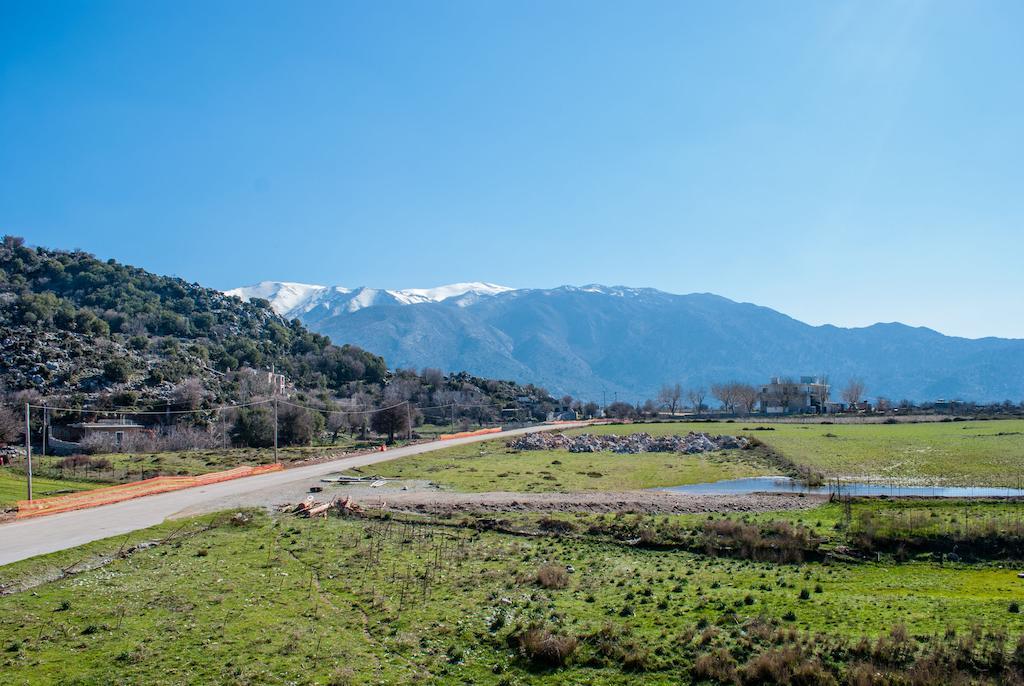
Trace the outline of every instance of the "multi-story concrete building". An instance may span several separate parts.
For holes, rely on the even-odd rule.
[[[801,413],[822,414],[828,411],[830,386],[823,377],[811,376],[801,376],[799,381],[784,377],[775,377],[767,384],[761,387],[758,400],[759,411],[764,414],[790,414]]]

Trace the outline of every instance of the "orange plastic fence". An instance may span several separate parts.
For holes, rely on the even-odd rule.
[[[461,432],[450,434],[443,434],[439,436],[439,440],[447,440],[496,433],[503,431],[499,426],[495,428],[489,428],[472,431]]]
[[[134,482],[40,499],[18,501],[17,519],[57,513],[100,506],[151,495],[197,486],[202,486],[283,469],[281,463],[256,466],[243,466],[224,471],[191,476],[160,476]]]

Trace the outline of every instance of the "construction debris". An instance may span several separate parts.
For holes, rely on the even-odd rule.
[[[311,518],[320,515],[326,518],[328,509],[333,505],[333,502],[328,502],[326,503],[320,503],[310,508],[306,512],[306,516]]]
[[[371,486],[380,485],[378,482],[384,483],[388,480],[378,475],[368,476],[354,476],[343,474],[337,476],[321,478],[321,482],[325,483],[348,484],[370,484]]]
[[[595,452],[611,452],[627,454],[634,454],[648,452],[674,452],[688,454],[705,453],[730,449],[745,449],[751,446],[747,438],[724,435],[714,435],[702,432],[691,432],[685,435],[669,435],[655,437],[643,432],[620,436],[614,434],[606,435],[587,434],[571,435],[560,433],[540,432],[521,436],[507,443],[507,447],[517,450],[567,450],[574,453]]]
[[[337,501],[335,504],[336,508],[343,514],[362,514],[363,510],[359,505],[353,502],[351,496],[349,496],[343,501]]]

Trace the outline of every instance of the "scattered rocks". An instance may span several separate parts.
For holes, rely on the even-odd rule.
[[[627,454],[634,454],[648,452],[675,452],[687,454],[697,454],[729,449],[744,449],[750,447],[747,438],[724,435],[714,435],[702,432],[691,432],[685,435],[671,435],[654,437],[644,432],[619,436],[614,434],[606,435],[587,434],[569,435],[562,433],[539,432],[521,436],[507,443],[508,447],[517,450],[567,450],[574,453],[593,452],[611,452]]]

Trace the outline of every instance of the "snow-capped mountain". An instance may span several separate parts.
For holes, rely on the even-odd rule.
[[[243,298],[266,298],[282,316],[301,319],[307,326],[339,343],[352,343],[384,357],[392,368],[434,367],[545,385],[550,391],[596,399],[617,397],[631,401],[652,397],[663,383],[679,383],[691,387],[731,380],[759,383],[778,375],[828,374],[837,387],[853,376],[865,379],[870,397],[923,400],[954,397],[975,400],[1024,399],[1024,340],[990,338],[974,340],[945,336],[929,329],[884,323],[858,329],[808,325],[773,310],[708,294],[675,295],[654,289],[593,284],[545,289],[513,289],[488,283],[462,283],[434,288],[397,290],[333,287],[281,282],[264,282],[227,292]]]
[[[230,290],[225,293],[245,299],[260,298],[268,300],[275,311],[287,318],[303,317],[320,310],[318,314],[342,312],[352,313],[364,308],[383,305],[404,305],[448,301],[462,307],[472,304],[479,298],[515,290],[505,286],[481,282],[458,283],[423,289],[385,290],[364,287],[352,288],[304,284],[289,282],[264,281],[255,285]]]

